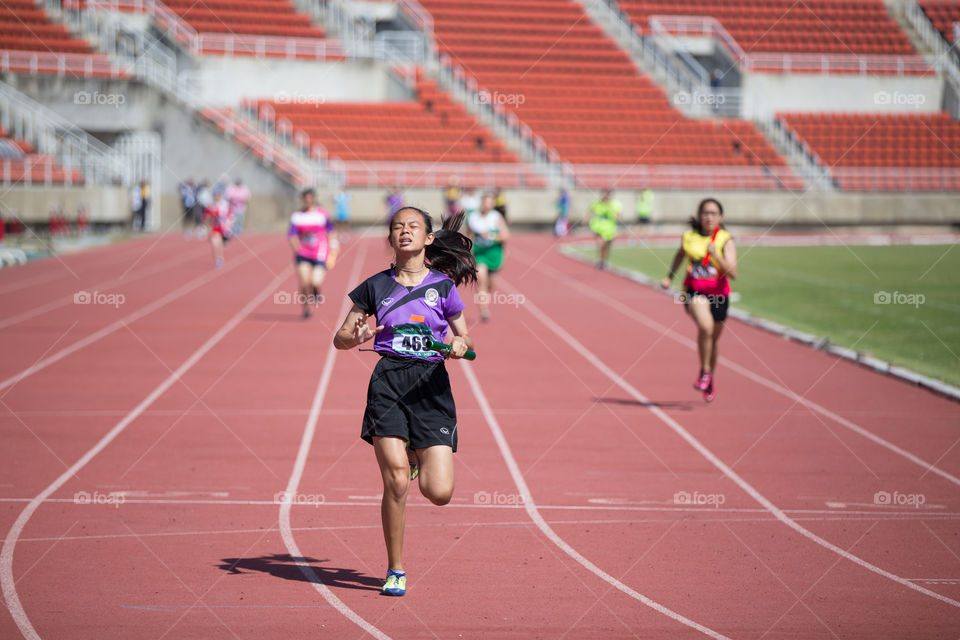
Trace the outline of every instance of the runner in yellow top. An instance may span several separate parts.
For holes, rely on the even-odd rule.
[[[593,204],[590,211],[592,216],[589,223],[589,227],[598,238],[600,258],[597,267],[604,270],[609,264],[609,258],[610,248],[617,231],[617,227],[622,209],[622,204],[617,200],[612,198],[612,190],[608,189],[603,192],[602,198]]]
[[[704,399],[709,403],[715,398],[716,392],[714,378],[718,356],[717,343],[726,319],[731,290],[729,279],[737,277],[737,261],[736,248],[731,235],[722,227],[723,207],[716,199],[706,198],[699,204],[697,217],[690,219],[691,229],[683,234],[681,245],[674,257],[668,276],[661,281],[662,288],[668,289],[675,273],[683,259],[687,258],[687,274],[683,282],[685,307],[698,326],[698,348],[701,366],[700,373],[694,387],[704,393]]]

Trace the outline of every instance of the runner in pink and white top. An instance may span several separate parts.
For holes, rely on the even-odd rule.
[[[323,302],[320,292],[327,268],[332,268],[339,245],[336,236],[334,223],[326,210],[315,203],[315,193],[311,188],[302,193],[302,207],[291,215],[291,221],[287,236],[295,254],[295,264],[299,281],[299,300],[303,308],[303,317],[307,319],[310,315],[310,308]]]

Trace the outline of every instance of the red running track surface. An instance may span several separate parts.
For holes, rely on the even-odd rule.
[[[479,325],[470,289],[462,291],[479,356],[475,363],[449,362],[460,419],[456,494],[450,506],[436,507],[411,491],[405,549],[410,591],[401,600],[378,596],[385,565],[378,504],[381,481],[369,446],[357,437],[373,353],[332,351],[330,340],[346,309],[345,291],[390,261],[381,237],[352,237],[324,288],[326,299],[308,322],[282,298],[295,287],[288,248],[282,237],[250,235],[228,246],[226,268],[213,271],[207,245],[165,235],[0,272],[0,323],[4,336],[0,373],[0,519],[5,537],[0,566],[5,611],[0,628],[2,638],[288,638],[437,637],[441,638],[956,637],[960,631],[960,457],[958,404],[731,320],[721,341],[717,401],[707,406],[690,386],[696,370],[692,326],[679,307],[657,292],[558,256],[552,238],[520,235],[512,241],[490,322]],[[123,294],[121,304],[74,304],[74,293]],[[295,499],[287,522],[278,493],[289,489]],[[876,504],[877,493],[924,504]]]

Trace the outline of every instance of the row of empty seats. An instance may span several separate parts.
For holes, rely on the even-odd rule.
[[[3,0],[0,4],[0,49],[24,51],[36,51],[59,53],[89,54],[93,51],[86,42],[71,35],[64,25],[52,21],[44,9],[31,0]]]
[[[960,22],[960,1],[956,0],[924,0],[919,3],[922,9],[936,29],[940,32],[943,37],[949,44],[953,44],[957,42],[953,24]]]
[[[53,155],[36,153],[32,146],[28,142],[11,138],[6,130],[0,125],[0,184],[82,184],[84,181],[82,171],[67,169],[59,165]]]
[[[476,77],[491,102],[515,113],[561,155],[561,159],[572,164],[643,165],[703,165],[723,167],[786,167],[785,162],[750,121],[709,122],[689,119],[671,106],[660,86],[638,72],[627,54],[594,25],[578,4],[569,0],[498,0],[458,7],[445,0],[422,0],[423,5],[433,16],[438,47]],[[535,33],[513,38],[519,26],[535,25]]]
[[[831,171],[838,186],[848,190],[960,190],[960,158],[956,151],[960,146],[960,124],[945,113],[929,114],[791,114],[780,114],[781,119],[797,138],[805,142]]]
[[[418,100],[414,102],[362,103],[296,103],[269,101],[253,101],[253,105],[262,111],[265,106],[272,108],[278,121],[286,117],[292,123],[294,131],[303,131],[310,137],[311,143],[322,143],[329,155],[348,162],[375,162],[379,161],[487,163],[517,163],[517,157],[458,104],[454,103],[444,91],[439,90],[434,82],[418,74],[417,85]]]
[[[255,35],[322,39],[326,36],[324,30],[312,24],[308,16],[297,12],[290,0],[206,0],[199,2],[192,0],[164,0],[165,4],[198,32],[246,35]]]
[[[889,15],[882,0],[725,0],[620,0],[620,6],[643,31],[650,31],[649,17],[656,15],[709,16],[716,18],[746,52],[803,52],[807,53],[911,55],[916,53],[907,35]]]

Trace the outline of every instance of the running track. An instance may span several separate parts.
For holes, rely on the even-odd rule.
[[[708,407],[690,387],[695,371],[692,326],[671,298],[559,256],[546,236],[518,236],[512,244],[492,322],[471,327],[481,358],[449,364],[461,422],[454,502],[438,509],[411,490],[405,555],[410,591],[402,600],[378,596],[385,561],[379,521],[379,476],[369,446],[357,438],[373,353],[332,351],[331,336],[345,311],[347,289],[388,263],[389,255],[378,233],[354,238],[325,285],[326,304],[306,323],[275,295],[294,290],[288,248],[281,237],[250,235],[228,247],[226,268],[213,272],[207,245],[171,234],[1,271],[0,450],[2,638],[527,638],[797,638],[958,637],[960,623],[960,405],[731,320],[723,338],[717,400]],[[72,303],[78,291],[124,295],[122,305]],[[878,491],[909,504],[876,504]]]

